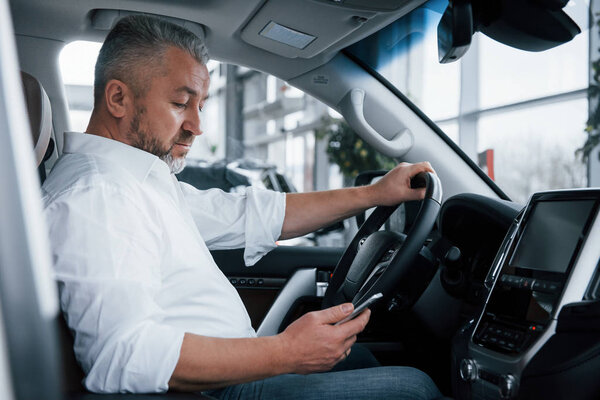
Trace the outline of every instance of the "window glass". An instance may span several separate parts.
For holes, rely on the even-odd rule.
[[[84,85],[89,86],[93,85],[94,77],[94,69],[96,60],[101,47],[101,43],[85,41],[76,41],[70,43],[65,46],[60,55],[59,60],[64,85]]]
[[[556,94],[586,88],[588,84],[588,35],[584,33],[578,35],[570,42],[543,52],[528,52],[506,46],[495,41],[483,35],[479,35],[480,55],[480,83],[479,88],[480,104],[482,108],[487,108]]]
[[[429,29],[423,40],[422,61],[418,62],[414,67],[417,75],[421,72],[422,88],[415,90],[414,98],[416,103],[421,105],[423,110],[431,119],[435,120],[457,116],[459,109],[460,77],[460,63],[441,64],[438,62],[437,43],[437,34],[435,34],[435,30]],[[435,13],[430,12],[431,16],[428,17],[428,21],[435,21],[436,26],[438,21],[435,17]]]
[[[70,129],[77,132],[82,132],[86,130],[91,114],[91,109],[85,110],[71,109],[69,112],[69,119]]]
[[[304,137],[294,137],[290,139],[291,145],[286,146],[286,169],[290,175],[295,187],[304,192],[304,184],[305,148],[305,142]]]
[[[479,121],[479,151],[493,149],[493,168],[496,181],[513,200],[525,203],[531,194],[537,191],[587,186],[586,167],[575,153],[584,143],[586,136],[583,130],[587,117],[587,99],[576,100],[525,108],[483,117]]]
[[[76,41],[66,45],[59,56],[59,63],[68,103],[69,109],[69,121],[71,130],[83,132],[86,129],[93,106],[93,93],[94,71],[95,63],[102,43],[83,41]]]
[[[440,12],[424,7],[415,10],[372,36],[366,41],[362,41],[350,47],[350,51],[357,55],[375,69],[401,91],[433,120],[456,116],[459,110],[460,78],[460,63],[439,64],[437,60],[437,32],[436,27],[441,17]]]
[[[449,121],[451,122],[447,122],[439,123],[438,125],[441,130],[452,140],[456,143],[458,144],[459,134],[459,126],[457,121]]]

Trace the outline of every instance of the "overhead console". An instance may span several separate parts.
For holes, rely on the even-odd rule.
[[[557,319],[561,310],[566,304],[585,301],[588,287],[595,287],[598,274],[594,274],[600,258],[600,219],[597,214],[600,204],[600,190],[587,189],[538,193],[532,196],[527,206],[514,223],[503,243],[486,280],[486,285],[490,291],[485,305],[477,321],[473,321],[458,334],[453,349],[454,370],[462,382],[455,389],[457,398],[512,398],[517,396],[521,378],[529,363],[556,333]]]
[[[383,23],[389,23],[411,11],[425,2],[425,0],[297,0],[293,1],[283,0],[268,0],[248,22],[241,32],[241,38],[247,43],[275,54],[290,58],[311,58],[333,47],[342,48],[373,32]]]

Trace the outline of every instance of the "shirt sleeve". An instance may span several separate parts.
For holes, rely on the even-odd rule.
[[[188,184],[180,182],[181,187],[192,214],[194,220],[209,249],[216,250],[239,248],[244,248],[244,261],[247,266],[253,265],[276,246],[276,242],[281,235],[285,212],[285,193],[277,192],[248,186],[245,193],[226,193],[219,189],[213,189],[201,191]]]
[[[49,226],[54,266],[60,294],[60,303],[69,327],[74,334],[74,348],[76,356],[86,375],[84,383],[89,391],[104,393],[129,392],[165,392],[178,360],[184,332],[163,323],[164,312],[154,299],[160,287],[161,233],[153,222],[152,216],[145,212],[119,188],[95,184],[94,187],[78,188],[62,195],[48,204],[45,211]]]

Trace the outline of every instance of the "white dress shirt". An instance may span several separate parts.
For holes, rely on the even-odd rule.
[[[60,292],[60,304],[75,338],[74,351],[86,375],[84,385],[93,392],[159,392],[168,390],[168,382],[176,365],[185,332],[208,336],[233,338],[255,336],[248,314],[237,292],[214,262],[207,247],[214,249],[245,248],[244,258],[247,265],[252,265],[273,248],[281,232],[285,210],[285,194],[250,187],[245,194],[227,194],[218,189],[202,191],[176,180],[165,163],[151,154],[117,141],[89,134],[66,133],[64,151],[42,188],[45,211],[50,231],[53,261]]]

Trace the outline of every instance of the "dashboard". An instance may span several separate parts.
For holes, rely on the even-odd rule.
[[[453,394],[457,399],[538,398],[599,398],[600,386],[594,372],[600,364],[600,291],[600,277],[598,271],[600,256],[600,190],[584,189],[535,193],[521,213],[515,206],[489,199],[471,198],[449,199],[440,216],[442,235],[462,250],[468,274],[462,287],[462,295],[473,304],[473,314],[454,337],[452,351]]]
[[[484,283],[492,264],[508,230],[523,208],[523,206],[515,203],[474,194],[459,194],[445,201],[440,211],[439,222],[441,249],[436,249],[436,254],[442,261],[443,267],[441,275],[441,280],[446,291],[455,297],[463,300],[462,318],[467,320],[475,317],[480,310],[480,305],[485,299],[488,293]],[[453,246],[459,249],[459,259],[454,261],[448,260],[448,254]]]

